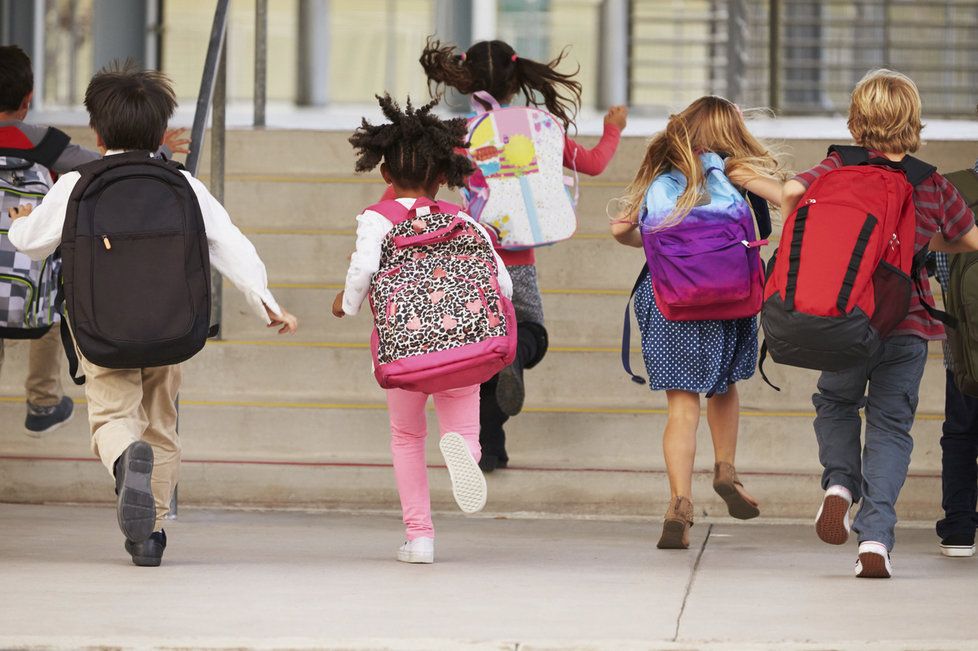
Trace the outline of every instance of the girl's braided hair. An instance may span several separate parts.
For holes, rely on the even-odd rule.
[[[568,128],[573,124],[575,115],[580,106],[582,86],[574,77],[580,69],[565,74],[557,70],[568,54],[566,47],[556,58],[548,62],[540,62],[518,56],[512,46],[499,40],[477,42],[463,53],[452,44],[443,44],[430,36],[419,60],[434,92],[442,85],[451,87],[466,95],[479,91],[485,91],[501,102],[521,93],[532,106],[544,106]]]
[[[357,172],[371,171],[383,160],[391,177],[400,185],[411,188],[422,188],[443,180],[451,188],[463,186],[467,177],[473,172],[472,162],[464,155],[457,152],[458,148],[467,148],[467,124],[464,118],[442,120],[430,111],[438,103],[436,99],[419,108],[414,108],[409,98],[403,111],[388,93],[382,97],[376,96],[388,123],[373,125],[364,118],[361,125],[348,140],[359,153],[355,168]]]

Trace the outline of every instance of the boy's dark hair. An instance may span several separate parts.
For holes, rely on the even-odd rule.
[[[581,84],[573,79],[578,70],[566,75],[556,69],[567,56],[566,49],[550,62],[543,63],[518,56],[512,46],[499,40],[477,42],[462,55],[453,45],[443,45],[436,39],[430,37],[419,60],[428,78],[436,87],[440,84],[452,87],[465,95],[484,90],[501,102],[521,92],[532,106],[544,106],[568,128],[574,121],[574,116],[581,103]]]
[[[90,115],[90,125],[101,138],[104,145],[109,149],[156,151],[161,145],[168,123],[174,112],[177,103],[170,79],[160,71],[139,69],[132,60],[124,63],[115,62],[96,73],[86,89],[84,104]]]
[[[31,61],[28,55],[19,47],[15,45],[0,46],[0,111],[11,112],[19,110],[25,97],[33,91],[34,79]]]
[[[383,160],[390,175],[400,185],[411,188],[424,188],[443,178],[450,187],[461,187],[474,168],[466,156],[458,153],[456,149],[467,147],[467,124],[464,118],[443,120],[429,112],[438,103],[437,99],[420,108],[413,108],[409,98],[403,111],[388,93],[382,97],[376,96],[389,123],[374,126],[365,119],[349,140],[358,153],[355,170],[359,172],[371,171]]]

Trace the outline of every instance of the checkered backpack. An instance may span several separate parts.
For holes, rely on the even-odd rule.
[[[33,261],[26,255],[16,250],[7,236],[11,223],[9,210],[20,205],[38,205],[53,183],[50,168],[65,149],[69,141],[67,135],[50,128],[48,133],[38,145],[30,149],[7,146],[16,143],[6,142],[6,132],[0,134],[0,338],[19,339],[32,339],[41,337],[60,319],[56,304],[58,279],[61,263],[60,256],[56,254],[41,261]]]

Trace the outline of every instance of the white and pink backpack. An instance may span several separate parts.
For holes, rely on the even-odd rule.
[[[369,208],[387,218],[394,225],[382,244],[380,268],[372,279],[369,294],[375,325],[371,341],[376,379],[382,387],[431,393],[483,383],[513,362],[516,348],[516,319],[512,302],[501,293],[497,278],[497,263],[491,242],[479,228],[459,215],[461,208],[452,204],[420,198],[409,208],[394,200],[381,202]]]

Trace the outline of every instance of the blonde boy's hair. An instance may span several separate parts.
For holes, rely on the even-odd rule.
[[[876,149],[885,153],[898,153],[916,152],[921,146],[920,134],[923,127],[921,120],[921,98],[915,83],[906,75],[887,69],[869,71],[859,82],[852,91],[848,123],[849,130],[856,142],[863,147]]]

